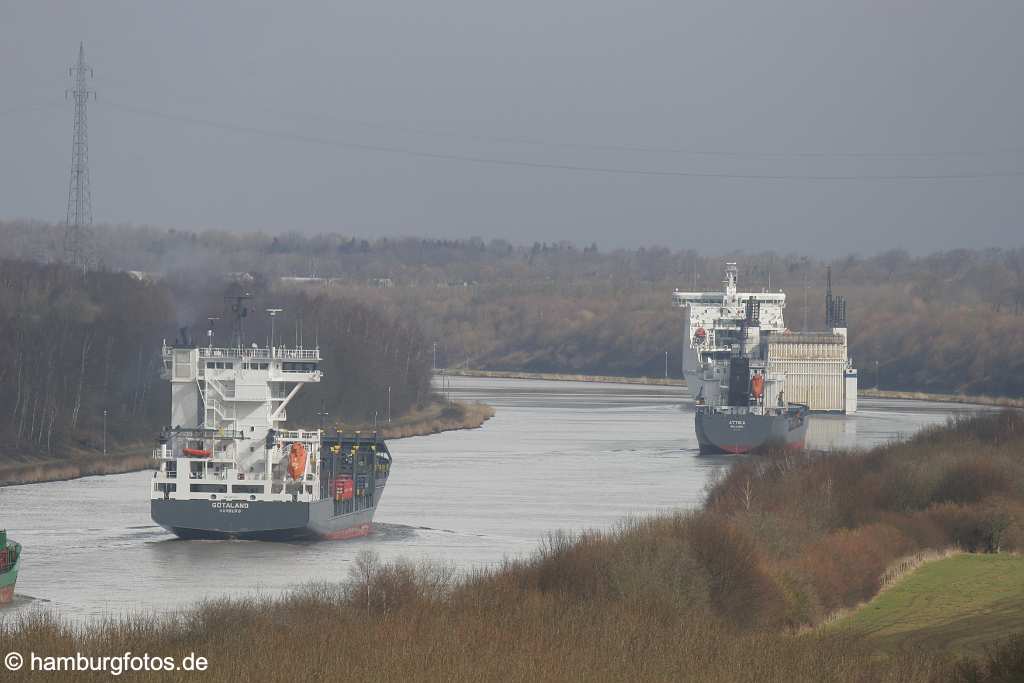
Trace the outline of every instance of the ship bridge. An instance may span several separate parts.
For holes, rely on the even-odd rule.
[[[206,478],[209,467],[220,473],[228,469],[251,479],[266,480],[279,478],[287,455],[285,447],[297,442],[303,443],[313,465],[320,453],[320,431],[286,431],[280,427],[288,418],[287,407],[304,385],[322,381],[320,349],[252,345],[227,347],[169,344],[162,345],[163,376],[171,383],[171,421],[156,457],[169,461],[201,455],[205,459],[187,463],[200,478]]]

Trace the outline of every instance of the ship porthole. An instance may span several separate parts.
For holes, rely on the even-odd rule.
[[[210,498],[212,499],[210,500],[215,500],[217,496],[215,495],[217,494],[211,494]]]
[[[256,496],[254,495],[250,495],[250,500],[254,501],[256,500]]]

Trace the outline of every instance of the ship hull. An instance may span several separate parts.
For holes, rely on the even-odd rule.
[[[15,546],[18,550],[17,554],[18,556],[13,565],[6,570],[0,572],[0,605],[7,604],[13,601],[20,562],[20,546]]]
[[[350,512],[337,513],[335,501],[329,499],[310,502],[191,500],[151,500],[151,516],[156,523],[183,539],[230,539],[276,541],[309,540],[344,540],[368,535],[371,531],[374,512],[383,492],[382,488],[375,493],[373,505]]]
[[[0,574],[0,605],[9,603],[13,600],[17,575],[17,569],[13,569]]]
[[[807,409],[803,406],[791,405],[790,411],[779,415],[761,415],[750,413],[725,412],[712,409],[698,410],[695,416],[695,428],[701,454],[740,454],[757,452],[775,448],[803,449],[808,426]]]

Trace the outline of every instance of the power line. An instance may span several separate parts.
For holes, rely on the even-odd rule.
[[[684,147],[622,143],[603,143],[567,141],[560,141],[521,135],[490,135],[428,128],[337,116],[329,114],[277,109],[260,104],[255,106],[268,113],[296,117],[313,118],[377,130],[399,132],[432,137],[459,139],[498,144],[517,144],[552,148],[666,154],[744,159],[851,159],[885,161],[920,159],[962,158],[1019,155],[1024,154],[1024,147],[1010,147],[999,149],[953,150],[911,150],[887,151],[834,150],[756,151],[704,149],[693,147]]]
[[[64,104],[57,102],[37,102],[39,103],[28,104],[11,107],[7,109],[0,110],[0,117],[16,114],[23,112],[44,109],[62,107]]]
[[[433,152],[403,147],[362,143],[327,137],[225,122],[185,115],[177,115],[109,101],[109,107],[141,116],[261,136],[313,144],[330,145],[363,151],[403,155],[411,157],[486,165],[619,175],[749,180],[804,181],[897,181],[964,180],[1023,177],[1024,170],[922,174],[812,174],[738,173],[649,169],[528,161],[494,157]]]
[[[556,141],[526,136],[496,136],[431,129],[355,119],[340,118],[323,114],[313,114],[306,112],[285,112],[266,110],[275,113],[284,113],[352,124],[368,128],[389,131],[397,131],[435,137],[456,138],[502,144],[518,144],[544,147],[604,151],[616,151],[746,159],[827,159],[896,160],[942,158],[960,158],[1015,155],[1024,154],[1024,147],[981,150],[901,151],[888,152],[799,150],[790,152],[717,150],[696,148],[615,143]]]

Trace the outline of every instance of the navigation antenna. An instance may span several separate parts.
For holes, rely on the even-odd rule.
[[[844,296],[832,296],[831,266],[829,266],[827,272],[826,311],[826,328],[830,329],[847,327],[846,310],[846,300]]]
[[[283,312],[284,308],[267,308],[265,310],[269,317],[271,321],[271,333],[269,342],[269,346],[272,350],[274,347],[274,325],[277,314]]]
[[[208,327],[207,331],[208,343],[208,347],[211,348],[213,347],[214,330],[216,321],[221,320],[220,316],[209,315],[207,319],[208,319]]]
[[[248,308],[245,303],[253,297],[248,293],[244,293],[239,295],[225,297],[228,301],[233,301],[230,308],[232,315],[232,342],[235,347],[239,348],[243,345],[244,335],[244,320],[248,314]]]
[[[84,56],[84,44],[80,43],[78,62],[68,69],[74,83],[73,90],[65,91],[66,100],[70,95],[74,100],[74,127],[71,170],[67,208],[64,247],[66,261],[77,266],[86,266],[85,247],[88,230],[92,222],[91,195],[88,164],[87,115],[87,103],[90,96],[95,100],[95,91],[88,89],[86,77],[93,77],[93,69],[86,64]]]

